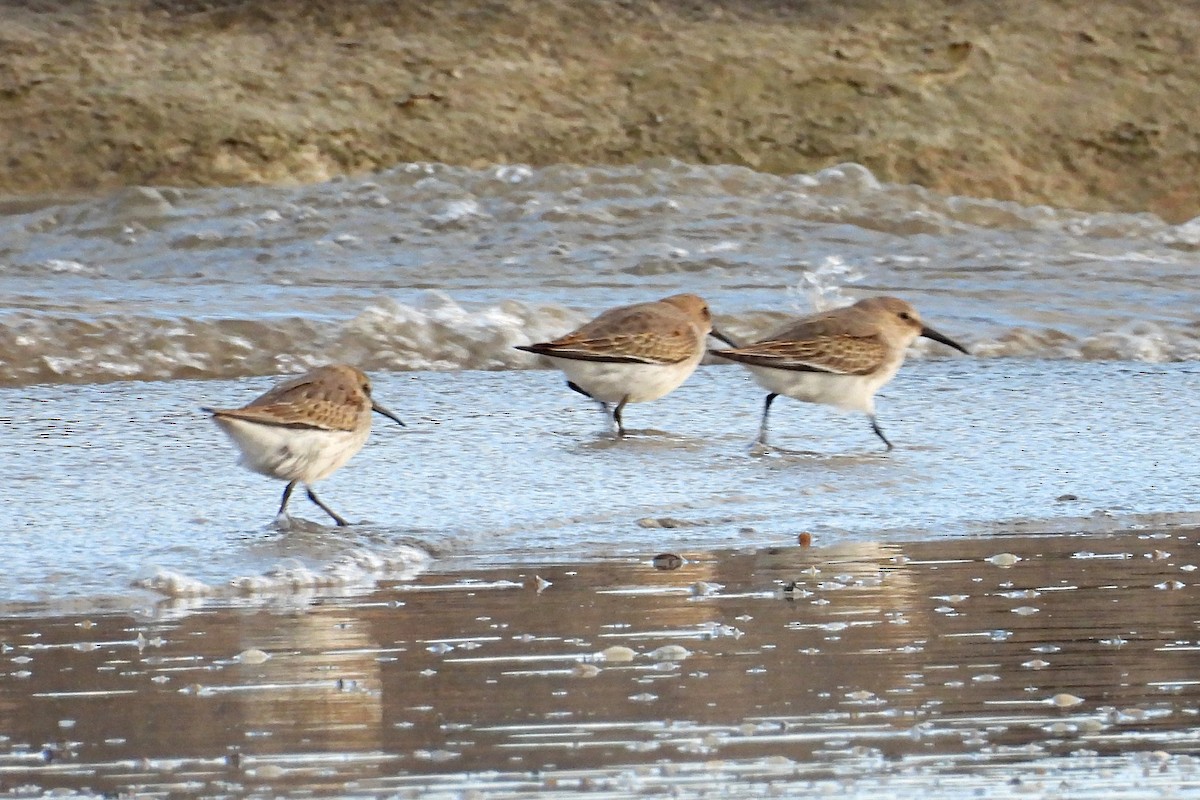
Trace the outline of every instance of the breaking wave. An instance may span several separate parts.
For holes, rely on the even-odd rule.
[[[442,293],[430,293],[423,305],[409,305],[384,297],[346,321],[299,317],[258,319],[197,319],[123,315],[80,319],[16,312],[0,317],[0,385],[13,386],[41,383],[99,383],[122,380],[210,379],[296,372],[330,362],[353,363],[368,371],[473,370],[525,369],[541,366],[540,360],[514,348],[518,345],[552,338],[580,324],[588,315],[562,306],[533,306],[514,300],[470,310]],[[956,333],[976,357],[1163,362],[1200,360],[1200,325],[1135,321],[1110,329],[1075,335],[1055,328],[1014,327],[992,332],[985,339]],[[745,339],[765,333],[786,319],[781,313],[764,311],[717,319],[719,325],[736,338]],[[917,358],[942,354],[937,346],[919,339],[910,355]]]
[[[1160,362],[1200,359],[1192,258],[1200,246],[1200,219],[1173,226],[1150,214],[1095,214],[977,198],[944,196],[916,186],[881,183],[862,165],[842,164],[810,174],[779,176],[731,166],[700,166],[660,158],[628,166],[503,166],[477,170],[436,164],[407,164],[369,177],[306,186],[211,189],[129,188],[98,199],[12,203],[0,217],[0,385],[239,377],[294,372],[334,360],[371,370],[506,370],[540,365],[513,346],[559,335],[609,305],[694,290],[709,298],[725,331],[741,339],[763,333],[791,313],[834,305],[869,292],[911,296],[924,314],[978,356]],[[942,355],[922,341],[915,355]]]
[[[219,583],[209,582],[170,568],[158,568],[133,583],[134,587],[150,590],[169,598],[182,599],[240,598],[250,600],[291,595],[305,597],[327,592],[343,594],[356,590],[371,590],[381,579],[410,580],[425,570],[432,558],[429,554],[415,547],[397,545],[384,552],[364,548],[350,549],[329,561],[308,564],[295,559],[272,566],[258,573],[242,575]]]
[[[494,370],[528,367],[534,360],[514,347],[554,336],[582,321],[581,315],[563,308],[535,307],[512,301],[471,312],[443,295],[433,295],[423,308],[383,299],[346,321],[296,317],[280,319],[189,319],[119,316],[84,319],[61,319],[39,314],[12,314],[0,319],[0,383],[9,386],[36,383],[218,378],[292,372],[331,362],[353,363],[367,370],[440,370],[463,369]]]

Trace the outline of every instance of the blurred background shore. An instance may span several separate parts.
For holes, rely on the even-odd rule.
[[[435,3],[311,0],[119,0],[104,2],[0,2],[0,195],[86,193],[137,184],[186,186],[314,182],[420,160],[477,167],[494,163],[627,163],[665,155],[691,163],[736,164],[774,173],[808,172],[841,162],[863,163],[882,181],[919,184],[940,192],[1101,211],[1150,211],[1176,223],[1200,214],[1200,186],[1193,179],[1200,156],[1200,119],[1192,112],[1200,84],[1192,6],[1146,0],[1037,2],[760,2],[756,0],[609,2],[443,0]]]

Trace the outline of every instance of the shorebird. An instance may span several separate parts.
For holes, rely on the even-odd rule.
[[[715,355],[741,363],[750,369],[756,382],[769,392],[765,400],[758,442],[766,446],[768,418],[772,402],[781,394],[806,402],[819,403],[868,414],[874,432],[890,450],[894,448],[881,429],[876,418],[874,394],[894,377],[904,360],[908,346],[919,336],[929,338],[968,354],[966,348],[924,324],[914,307],[904,300],[892,297],[871,297],[849,306],[804,317],[755,343],[730,349],[712,351]]]
[[[695,294],[678,294],[655,301],[613,308],[573,331],[552,341],[516,347],[521,350],[545,356],[566,375],[568,388],[599,402],[607,416],[610,404],[616,404],[610,415],[620,437],[625,435],[622,414],[627,403],[645,402],[661,398],[679,386],[693,372],[704,356],[706,337],[710,334],[730,345],[734,343],[712,327],[711,313],[706,302]]]
[[[364,373],[353,367],[339,364],[323,366],[282,383],[243,407],[235,409],[204,408],[241,451],[241,464],[254,472],[287,481],[277,518],[287,519],[287,506],[296,484],[303,483],[309,499],[333,518],[338,526],[346,526],[348,522],[318,498],[310,485],[331,475],[362,448],[370,432],[372,411],[379,413],[403,426],[401,419],[372,399],[370,381]]]

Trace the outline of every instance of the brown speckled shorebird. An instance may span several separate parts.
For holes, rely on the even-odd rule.
[[[733,343],[712,327],[712,318],[707,302],[693,294],[678,294],[657,301],[612,308],[577,329],[555,340],[516,348],[548,357],[552,364],[564,372],[571,389],[599,402],[607,414],[609,404],[616,403],[611,417],[619,435],[625,435],[622,413],[627,403],[645,402],[661,398],[682,384],[693,372],[704,356],[706,337],[710,334],[727,343]]]
[[[769,392],[765,401],[758,439],[759,444],[767,445],[767,423],[772,402],[781,394],[806,402],[825,404],[868,414],[874,431],[890,450],[894,447],[883,433],[876,419],[874,394],[893,378],[904,361],[907,349],[917,337],[924,336],[966,353],[964,347],[924,324],[915,308],[906,301],[893,297],[873,297],[861,300],[850,306],[802,317],[756,343],[730,349],[712,351],[715,355],[738,362],[750,369],[755,380]]]
[[[331,475],[362,448],[370,432],[372,412],[377,412],[404,426],[400,418],[372,399],[370,381],[362,371],[348,365],[327,365],[283,382],[247,405],[236,409],[205,409],[241,451],[241,463],[251,471],[288,481],[277,516],[286,519],[288,502],[297,483],[304,483],[308,497],[340,526],[349,524],[318,498],[310,485]]]

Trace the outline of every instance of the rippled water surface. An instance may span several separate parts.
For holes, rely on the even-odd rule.
[[[103,199],[69,204],[12,203],[0,223],[0,378],[8,384],[146,378],[239,376],[281,372],[331,360],[354,361],[369,369],[511,368],[534,363],[511,346],[562,331],[603,308],[687,289],[707,296],[722,322],[737,334],[760,330],[783,315],[869,293],[892,292],[912,298],[926,315],[973,344],[978,354],[1162,361],[1195,358],[1200,351],[1195,312],[1200,295],[1194,264],[1200,229],[1194,222],[1173,227],[1147,215],[1089,215],[989,201],[939,197],[914,187],[883,186],[853,164],[812,175],[777,177],[741,169],[660,162],[625,168],[500,168],[481,172],[422,164],[358,180],[307,187],[203,190],[131,189]]]
[[[312,523],[281,531],[271,524],[283,484],[240,469],[228,441],[199,409],[202,404],[232,405],[256,395],[271,379],[34,386],[0,390],[0,403],[16,412],[4,423],[10,490],[23,500],[13,508],[0,587],[8,603],[124,596],[132,583],[176,595],[248,594],[353,585],[424,567],[426,554],[491,562],[559,559],[564,552],[599,557],[667,548],[794,543],[805,530],[827,542],[951,537],[1025,528],[1072,531],[1200,522],[1192,445],[1200,379],[1191,364],[954,359],[911,363],[879,400],[881,422],[898,449],[886,454],[865,419],[780,399],[773,415],[773,439],[783,449],[762,455],[751,450],[764,393],[737,367],[704,367],[674,395],[627,409],[628,439],[614,439],[597,408],[568,390],[550,371],[384,373],[377,376],[375,395],[406,417],[406,429],[379,418],[367,446],[347,467],[320,485],[323,499],[357,524],[344,531],[324,527],[324,514],[302,497],[293,498],[292,513]]]
[[[0,475],[8,521],[0,541],[0,792],[47,789],[224,795],[338,794],[348,779],[362,796],[554,793],[803,793],[1025,796],[1062,790],[1147,798],[1200,780],[1194,761],[1194,528],[1200,521],[1195,444],[1200,413],[1200,225],[937,196],[915,187],[881,185],[854,164],[790,178],[662,161],[627,167],[465,170],[428,164],[304,188],[134,189],[82,201],[25,200],[0,203]],[[687,291],[705,296],[726,333],[748,338],[793,315],[884,292],[909,298],[934,327],[971,347],[969,358],[923,339],[879,398],[879,421],[897,448],[886,454],[865,419],[781,399],[772,410],[773,451],[752,450],[764,394],[738,366],[706,365],[670,397],[626,409],[627,440],[614,440],[596,409],[515,346],[556,336],[608,307]],[[200,406],[240,406],[285,375],[335,360],[361,365],[406,429],[379,418],[366,448],[320,488],[323,499],[356,524],[336,531],[300,496],[291,529],[272,524],[282,485],[245,471]],[[681,570],[658,573],[648,564],[661,551],[687,555]]]
[[[868,543],[684,553],[683,566],[667,572],[637,558],[460,572],[441,568],[362,596],[255,608],[167,603],[139,614],[85,614],[0,620],[5,663],[0,679],[0,782],[37,789],[135,790],[140,796],[350,795],[359,797],[566,796],[764,796],[921,794],[950,798],[985,790],[988,797],[1070,796],[1173,797],[1200,781],[1194,736],[1200,704],[1194,577],[1200,557],[1195,529],[1169,533],[986,537],[931,543]]]

